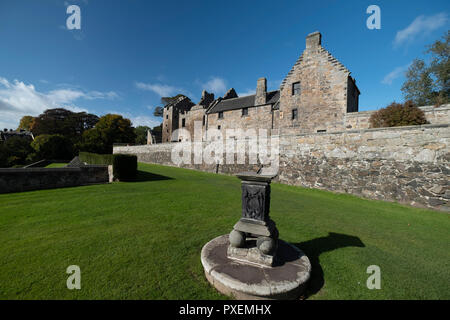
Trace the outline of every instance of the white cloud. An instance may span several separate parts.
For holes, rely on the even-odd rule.
[[[210,80],[205,83],[200,83],[200,85],[203,91],[203,89],[208,91],[209,92],[213,92],[216,94],[225,93],[227,88],[226,85],[226,81],[223,79],[219,77],[212,77]]]
[[[247,91],[243,92],[239,92],[238,95],[240,97],[251,95],[253,95],[257,92],[253,89],[248,89]]]
[[[397,67],[392,71],[385,76],[381,82],[383,84],[391,85],[393,81],[394,80],[404,75],[405,71],[409,68],[410,64],[407,65],[398,67]]]
[[[130,121],[131,120],[134,127],[141,126],[147,126],[151,128],[152,128],[159,125],[162,121],[162,120],[159,121],[155,119],[148,116],[140,115],[135,117],[130,117]]]
[[[47,109],[61,107],[77,112],[88,110],[74,105],[75,100],[84,99],[90,100],[95,99],[113,99],[119,96],[114,92],[103,92],[95,91],[85,92],[81,90],[68,88],[53,90],[47,93],[40,92],[36,90],[33,84],[26,84],[18,79],[11,82],[5,78],[0,77],[0,128],[9,128],[16,129],[22,116],[27,115],[36,116]]]
[[[135,116],[131,113],[127,111],[123,111],[111,110],[106,113],[112,114],[116,114],[121,115],[125,118],[130,119],[132,123],[132,126],[136,127],[139,126],[147,126],[151,128],[152,128],[161,124],[162,120],[162,118],[153,117],[145,115],[139,115]]]
[[[196,101],[196,96],[194,95],[189,91],[185,89],[178,87],[162,84],[155,83],[155,84],[150,83],[136,82],[135,84],[137,88],[141,89],[142,90],[150,91],[155,93],[161,97],[167,97],[174,96],[178,94],[183,94],[193,100],[191,101]]]
[[[136,82],[137,89],[138,88],[144,90],[151,91],[157,94],[161,97],[171,96],[176,94],[184,90],[181,89],[176,87],[163,84],[149,84],[140,82]]]
[[[430,16],[421,15],[415,18],[413,22],[406,28],[397,32],[394,42],[394,46],[397,47],[404,43],[408,43],[420,36],[423,37],[429,35],[433,31],[441,27],[446,25],[448,22],[448,16],[445,12]]]

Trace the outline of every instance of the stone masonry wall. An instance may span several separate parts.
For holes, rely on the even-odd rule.
[[[219,125],[221,130],[241,128],[246,130],[251,128],[256,130],[260,128],[270,130],[272,127],[272,120],[271,105],[262,105],[264,106],[252,107],[248,108],[248,115],[242,115],[242,109],[231,110],[223,112],[223,118],[221,119],[218,118],[219,113],[208,114],[208,121],[207,126],[208,130],[211,129],[218,129]]]
[[[450,104],[437,107],[431,106],[425,106],[419,107],[424,113],[426,117],[430,124],[446,124],[450,123]],[[347,130],[361,129],[366,129],[370,127],[369,118],[376,110],[372,111],[367,111],[347,113],[345,117],[345,124]]]
[[[92,165],[88,166],[67,168],[10,168],[0,169],[0,193],[19,192],[33,190],[78,186],[83,185],[102,183],[108,183],[112,177],[112,167],[97,165]]]
[[[352,194],[372,199],[395,201],[415,206],[427,207],[450,212],[449,200],[450,196],[450,124],[403,127],[345,131],[332,133],[291,134],[288,129],[280,131],[280,170],[276,181],[283,183]],[[158,145],[123,147],[114,147],[114,153],[125,153],[136,154],[140,162],[154,163],[174,166],[171,160],[171,152],[174,144],[158,144]],[[242,171],[255,170],[257,165],[219,165],[200,165],[180,165],[183,167],[205,171],[232,174]]]

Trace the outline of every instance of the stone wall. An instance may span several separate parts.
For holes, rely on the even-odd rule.
[[[220,113],[212,113],[207,115],[207,129],[217,129],[220,125],[220,130],[233,129],[237,128],[244,129],[249,129],[251,128],[256,130],[260,128],[270,130],[272,127],[272,116],[271,105],[264,105],[256,107],[248,107],[248,115],[242,115],[242,109],[229,110],[223,112],[223,118],[221,119],[218,117]]]
[[[425,106],[419,107],[424,113],[428,122],[431,124],[446,124],[450,123],[450,104],[446,104],[438,107],[432,106]],[[357,129],[367,129],[370,125],[369,120],[370,116],[377,110],[369,111],[347,113],[345,117],[345,121],[346,129],[350,130]]]
[[[279,133],[280,145],[280,168],[277,182],[352,194],[368,198],[399,202],[411,205],[449,211],[450,185],[450,124],[442,125],[430,125],[346,131],[331,133],[293,134],[288,127]],[[175,166],[171,159],[171,152],[174,144],[159,144],[150,146],[114,147],[114,153],[127,153],[136,154],[140,162],[154,163]],[[244,165],[230,164],[220,165],[218,169],[215,164],[189,165],[182,164],[182,167],[206,171],[232,174],[243,171],[256,169],[257,165]]]
[[[18,192],[34,190],[78,186],[83,185],[103,183],[108,183],[112,174],[112,169],[107,166],[97,165],[91,165],[75,168],[5,168],[7,169],[0,168],[0,193]]]

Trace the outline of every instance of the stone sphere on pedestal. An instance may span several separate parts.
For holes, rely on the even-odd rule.
[[[272,238],[268,237],[259,237],[257,240],[256,244],[259,250],[264,254],[272,254],[275,250],[277,245],[276,244],[276,240]]]
[[[237,248],[243,247],[245,244],[245,235],[243,232],[235,230],[232,230],[229,236],[230,245]]]

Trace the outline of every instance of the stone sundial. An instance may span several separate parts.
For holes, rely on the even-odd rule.
[[[297,299],[305,289],[311,273],[311,264],[306,255],[298,248],[279,239],[279,234],[274,221],[269,217],[270,205],[270,183],[276,175],[263,169],[258,172],[246,172],[235,175],[241,180],[242,198],[242,210],[241,217],[230,233],[218,237],[205,244],[201,253],[201,259],[207,280],[220,292],[238,299]]]

